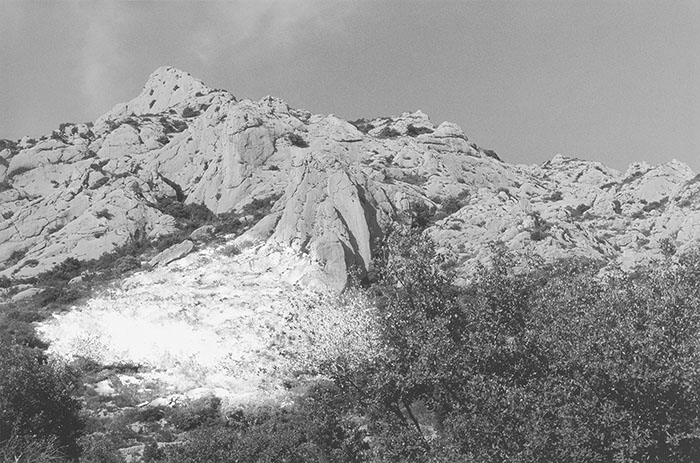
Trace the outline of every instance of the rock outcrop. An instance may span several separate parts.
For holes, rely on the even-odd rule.
[[[218,214],[241,210],[257,200],[273,199],[272,211],[237,241],[260,250],[261,257],[277,248],[289,248],[314,265],[293,272],[295,281],[342,288],[350,270],[365,271],[372,259],[374,245],[389,224],[418,203],[426,214],[436,213],[428,231],[466,273],[476,262],[487,260],[491,243],[539,255],[548,260],[574,255],[594,257],[631,268],[670,250],[696,246],[700,237],[700,180],[686,165],[674,161],[658,166],[634,163],[624,174],[597,163],[558,156],[539,166],[511,165],[470,141],[462,129],[449,121],[436,125],[421,111],[385,118],[348,122],[332,115],[324,116],[290,108],[283,100],[268,96],[259,101],[239,100],[227,91],[213,90],[182,71],[167,67],[155,70],[136,99],[118,105],[91,124],[64,124],[41,140],[0,141],[0,276],[15,278],[37,275],[69,257],[90,260],[136,239],[158,237],[175,231],[177,222],[157,205],[164,200],[201,204]]]

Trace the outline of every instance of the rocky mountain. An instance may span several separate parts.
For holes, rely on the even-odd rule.
[[[696,245],[700,239],[700,177],[676,160],[657,166],[635,163],[622,173],[598,163],[558,156],[539,166],[512,165],[470,141],[461,128],[447,121],[436,125],[422,111],[353,122],[291,108],[281,99],[267,96],[259,101],[237,98],[227,91],[211,89],[183,71],[163,66],[150,76],[141,93],[129,102],[118,105],[91,124],[63,124],[50,135],[37,140],[0,141],[0,276],[17,279],[38,275],[70,257],[80,260],[94,259],[135,239],[163,236],[177,230],[176,220],[159,206],[165,201],[204,205],[216,214],[239,211],[261,199],[272,203],[271,211],[235,242],[259,257],[261,269],[281,250],[299,259],[299,265],[287,265],[284,277],[288,282],[342,288],[350,269],[366,270],[372,260],[373,246],[389,224],[400,218],[423,222],[435,239],[452,257],[455,267],[466,275],[476,262],[487,261],[494,245],[542,256],[546,261],[573,255],[588,256],[630,268],[666,253]]]

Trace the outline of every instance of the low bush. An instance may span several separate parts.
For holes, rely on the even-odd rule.
[[[110,178],[106,176],[99,179],[88,188],[91,190],[95,190],[100,188],[110,182]],[[102,210],[106,212],[106,209]],[[112,217],[107,217],[108,219]]]
[[[221,417],[220,412],[221,400],[215,397],[208,397],[194,401],[186,406],[172,408],[167,413],[167,418],[170,424],[183,431],[189,431],[207,425],[213,425],[220,421]]]
[[[198,116],[200,113],[200,111],[194,108],[187,106],[189,107],[184,108],[182,115],[183,118],[190,118]]]
[[[349,123],[356,127],[359,131],[365,134],[366,134],[370,131],[376,127],[369,121],[365,119],[358,119],[353,121],[349,121]]]
[[[407,135],[413,137],[415,137],[421,134],[432,133],[435,131],[427,127],[416,127],[410,123],[407,127]]]
[[[236,245],[232,244],[227,246],[221,250],[221,254],[227,257],[233,257],[240,254],[241,252],[240,248]]]
[[[563,198],[561,191],[557,190],[550,195],[543,198],[543,201],[554,202],[562,200]]]
[[[395,138],[400,136],[401,135],[398,131],[391,127],[387,126],[385,126],[376,136],[377,138],[382,139]]]
[[[16,250],[12,252],[12,253],[6,262],[6,266],[11,266],[15,265],[20,261],[23,259],[27,252],[27,250],[25,249],[19,249],[21,250]]]
[[[143,463],[149,463],[161,461],[165,460],[165,453],[163,449],[159,447],[157,441],[152,441],[144,445],[144,450],[142,455],[142,459]]]
[[[220,463],[238,461],[249,463],[278,462],[298,463],[317,462],[352,463],[366,461],[364,457],[367,447],[360,424],[352,421],[338,391],[331,387],[317,386],[307,397],[300,400],[292,407],[285,409],[264,408],[247,411],[239,411],[229,416],[227,423],[197,430],[189,434],[185,443],[165,448],[165,461],[169,463],[193,463],[197,462]]]
[[[658,201],[654,201],[644,205],[642,209],[643,211],[647,213],[651,212],[655,210],[663,210],[663,209],[668,202],[668,198],[664,197],[662,200]]]
[[[424,184],[428,181],[427,177],[421,174],[417,173],[405,173],[401,179],[403,181],[410,184],[419,186]]]
[[[79,440],[81,451],[80,463],[126,463],[126,459],[122,456],[117,447],[107,435],[100,433],[96,433],[89,436],[85,436]]]
[[[84,425],[80,417],[80,403],[75,397],[79,384],[78,377],[75,372],[66,366],[56,362],[51,362],[35,351],[0,340],[0,443],[14,438],[32,441],[36,439],[52,439],[60,451],[69,456],[78,456],[77,440]]]
[[[305,148],[309,146],[305,139],[300,135],[297,133],[291,133],[287,135],[287,137],[288,141],[294,146]]]
[[[570,218],[574,220],[578,220],[584,217],[584,213],[585,213],[592,207],[589,205],[583,204],[579,204],[576,208],[572,208],[569,206],[567,206],[568,211],[569,209],[569,214]]]
[[[77,301],[83,295],[78,289],[65,286],[51,286],[42,291],[41,296],[41,306],[47,306],[51,304],[64,305]]]

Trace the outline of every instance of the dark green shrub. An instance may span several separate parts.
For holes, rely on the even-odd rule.
[[[540,241],[551,235],[550,234],[549,231],[551,229],[552,225],[540,217],[539,212],[534,212],[530,214],[533,219],[534,224],[530,230],[530,236],[531,240],[536,241]]]
[[[163,127],[166,134],[173,133],[179,133],[184,131],[188,126],[186,122],[181,120],[175,119],[169,119],[163,115],[159,120]]]
[[[0,139],[0,151],[7,149],[14,153],[14,152],[18,151],[17,143],[11,140],[5,139]]]
[[[408,213],[408,217],[412,228],[420,230],[423,230],[434,223],[435,209],[425,202],[420,201],[412,202]]]
[[[11,320],[16,320],[21,322],[30,323],[37,322],[42,320],[46,317],[37,311],[28,309],[27,310],[23,310],[16,308],[10,310],[6,313],[6,317]]]
[[[27,252],[26,248],[21,250],[17,250],[13,251],[6,263],[7,266],[12,266],[16,264],[23,259]]]
[[[486,149],[487,150],[483,150],[483,152],[486,156],[502,162],[501,158],[500,158],[496,152],[492,150]]]
[[[274,194],[264,198],[255,198],[249,203],[245,205],[242,209],[242,214],[250,214],[254,216],[254,220],[259,220],[271,212],[271,210],[276,201],[281,197],[281,194]]]
[[[545,201],[549,201],[554,202],[562,200],[563,196],[561,192],[562,191],[556,190],[550,195],[542,199]]]
[[[107,435],[98,433],[84,437],[79,440],[81,451],[80,463],[126,463],[125,459],[118,450],[117,447]]]
[[[188,204],[169,198],[162,198],[157,205],[160,211],[177,219],[182,226],[188,227],[193,229],[205,224],[210,223],[215,220],[215,214],[203,204],[192,203]]]
[[[426,183],[428,179],[424,175],[417,173],[405,173],[401,180],[407,183],[420,186]]]
[[[613,211],[617,214],[622,214],[622,208],[621,204],[619,200],[614,200],[613,203]]]
[[[55,266],[50,270],[39,275],[39,279],[42,283],[59,282],[66,282],[81,274],[83,267],[83,263],[77,259],[70,257]]]
[[[447,216],[452,214],[456,212],[462,208],[464,204],[463,200],[460,198],[452,196],[448,196],[450,197],[445,198],[442,202],[441,212]]]
[[[663,255],[668,258],[676,254],[677,249],[675,243],[669,238],[664,238],[659,241],[659,247]]]
[[[353,121],[349,121],[349,123],[356,127],[359,131],[365,134],[366,134],[370,131],[375,128],[375,126],[365,119],[358,119]]]
[[[7,317],[0,326],[0,339],[4,339],[14,344],[34,349],[45,349],[49,346],[37,337],[34,327],[30,322],[14,319]]]
[[[445,198],[440,200],[439,204],[441,205],[440,209],[436,212],[434,217],[431,221],[435,222],[455,213],[460,210],[463,206],[467,204],[467,199],[469,195],[468,189],[455,196],[449,196]]]
[[[69,304],[79,299],[82,295],[79,290],[65,286],[51,286],[42,291],[40,298],[40,302],[42,306],[46,306],[50,304],[58,304],[60,305]]]
[[[186,118],[190,118],[198,116],[200,113],[200,111],[194,108],[188,106],[184,109],[182,113],[182,117]]]
[[[241,252],[240,248],[236,245],[234,244],[230,244],[232,245],[226,246],[223,250],[222,248],[221,254],[228,257],[233,257],[240,254]]]
[[[142,461],[145,463],[149,463],[153,462],[162,461],[165,459],[165,453],[158,445],[156,441],[151,441],[145,445],[142,457]]]
[[[7,179],[10,180],[15,177],[32,170],[32,168],[30,167],[26,167],[22,166],[10,171],[7,172]]]
[[[139,412],[137,420],[145,422],[151,422],[158,421],[166,417],[166,409],[162,407],[146,407]]]
[[[108,209],[103,209],[101,210],[96,212],[95,215],[98,218],[104,218],[108,220],[112,219],[114,217],[113,214],[110,213]]]
[[[261,409],[250,411],[240,411],[229,416],[227,425],[218,425],[190,433],[185,444],[165,448],[167,462],[189,463],[200,462],[220,463],[238,461],[249,463],[268,463],[277,462],[300,463],[319,462],[352,463],[366,461],[363,457],[367,447],[360,425],[347,418],[347,406],[338,390],[318,386],[307,398],[301,398],[297,404],[287,409]]]
[[[228,212],[230,213],[219,214],[216,221],[215,228],[215,234],[226,234],[239,233],[243,227],[243,224],[240,219],[238,215],[234,212]]]
[[[287,135],[287,138],[292,145],[298,147],[305,148],[309,146],[305,139],[300,135],[296,133],[291,133]]]
[[[95,190],[103,186],[109,182],[110,178],[106,176],[99,179],[88,188],[91,190]],[[110,217],[105,217],[107,218],[111,218],[111,214],[110,213]],[[105,210],[99,212],[103,212],[107,209],[103,209]]]
[[[380,139],[395,138],[401,135],[398,131],[391,127],[387,126],[386,126],[375,136]]]
[[[208,397],[193,402],[186,406],[173,408],[169,412],[168,421],[179,430],[186,431],[192,430],[205,425],[210,425],[214,424],[220,420],[220,410],[221,402],[219,398],[213,397]]]
[[[125,256],[117,259],[114,265],[114,271],[117,275],[121,275],[127,272],[137,269],[141,267],[141,261],[137,257],[131,256]]]
[[[0,340],[0,442],[6,441],[12,437],[37,439],[56,439],[56,445],[69,456],[76,456],[78,449],[76,441],[84,424],[79,417],[80,403],[73,397],[79,386],[78,378],[74,371],[63,365],[47,361],[42,355],[28,349]]]
[[[662,200],[658,201],[654,201],[643,206],[642,210],[647,213],[656,210],[660,209],[662,210],[667,203],[669,198],[665,197]]]
[[[407,127],[407,135],[413,137],[415,137],[421,134],[432,133],[433,133],[433,130],[427,127],[415,127],[414,125],[410,124]]]

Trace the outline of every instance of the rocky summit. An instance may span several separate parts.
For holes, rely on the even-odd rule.
[[[623,173],[597,163],[558,155],[541,165],[512,165],[471,141],[460,127],[447,121],[437,125],[420,111],[349,122],[332,115],[318,115],[292,108],[280,98],[239,99],[227,91],[212,89],[183,71],[164,66],[150,76],[141,93],[129,102],[119,104],[92,123],[63,123],[51,134],[38,139],[0,140],[0,276],[14,280],[35,276],[72,257],[81,261],[94,259],[134,240],[168,235],[177,229],[176,219],[157,206],[165,200],[185,204],[202,204],[216,214],[239,212],[261,200],[271,203],[271,209],[235,242],[265,262],[281,251],[296,256],[303,265],[289,266],[284,280],[304,285],[343,288],[350,270],[366,271],[371,263],[375,244],[394,220],[421,222],[465,277],[477,262],[487,262],[494,246],[539,255],[547,262],[568,256],[587,256],[632,269],[666,253],[696,245],[700,239],[700,178],[688,166],[674,160],[655,166],[635,162]],[[190,240],[158,261],[164,265],[194,248]]]

